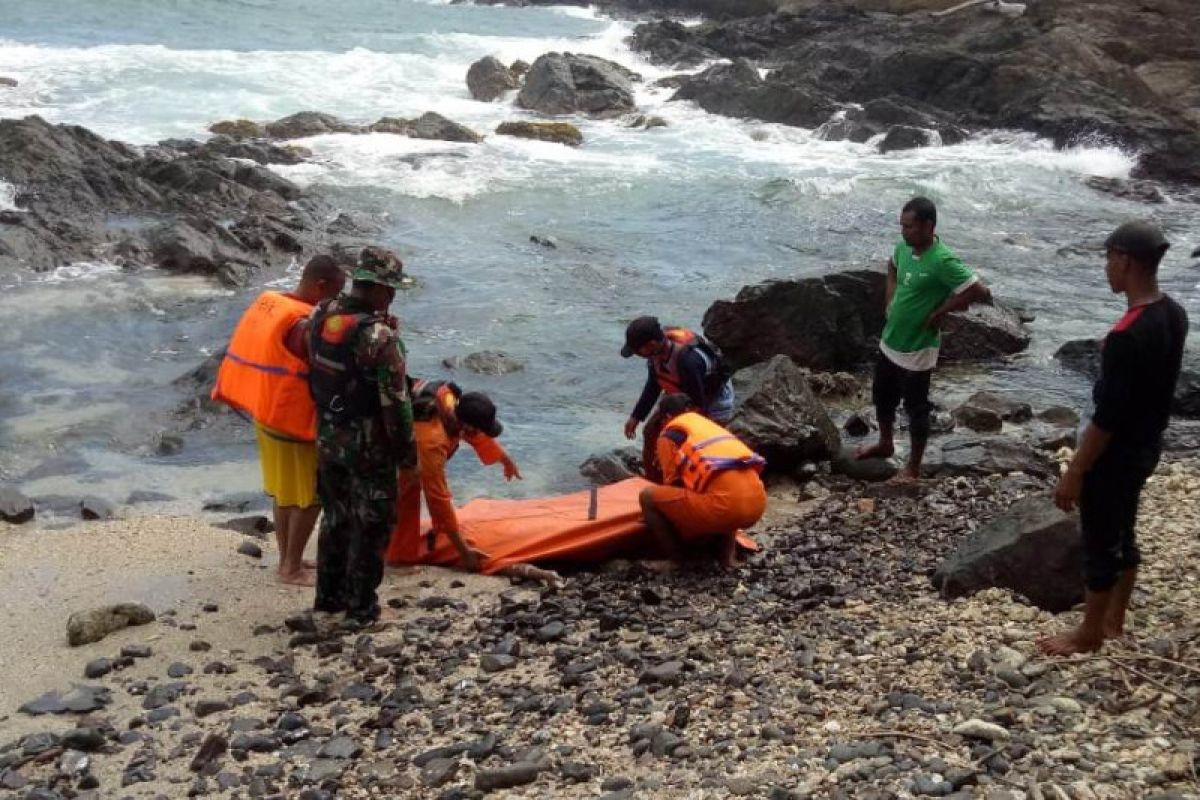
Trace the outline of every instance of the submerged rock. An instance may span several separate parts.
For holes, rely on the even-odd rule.
[[[428,112],[415,119],[391,118],[382,118],[368,127],[371,132],[397,134],[419,139],[474,143],[482,142],[482,137],[471,129],[434,112]]]
[[[608,485],[632,477],[641,476],[643,468],[640,450],[632,446],[615,449],[606,453],[593,455],[580,465],[580,473],[597,485]]]
[[[635,106],[631,82],[641,79],[636,74],[618,64],[595,56],[566,53],[548,53],[535,60],[525,78],[524,84],[516,100],[517,106],[550,115],[583,114],[600,117],[615,116],[631,111]]]
[[[68,643],[73,647],[98,641],[112,633],[130,626],[145,625],[155,620],[155,613],[146,606],[139,603],[123,603],[101,607],[83,612],[71,613],[67,623]]]
[[[973,534],[939,565],[932,577],[933,586],[948,598],[960,597],[993,587],[1006,588],[1023,596],[1039,608],[1056,613],[1068,610],[1083,599],[1082,550],[1077,518],[1056,508],[1048,497],[1032,497],[1021,500]]]
[[[268,137],[278,139],[295,139],[330,133],[356,133],[362,130],[361,126],[352,125],[330,114],[305,110],[266,124],[263,129]]]
[[[233,120],[225,120],[214,123],[207,128],[212,134],[227,136],[237,139],[248,139],[265,138],[267,133],[264,127],[259,123],[246,119],[237,119]]]
[[[495,351],[481,351],[461,357],[457,356],[443,359],[442,365],[450,369],[455,369],[461,367],[480,374],[498,376],[523,371],[525,367],[523,362],[504,353]]]
[[[727,428],[767,460],[767,469],[777,472],[790,472],[805,462],[827,460],[836,455],[840,448],[838,432],[824,407],[812,391],[804,374],[789,356],[780,355],[772,358],[769,362],[744,369],[733,375],[737,399],[734,412]]]

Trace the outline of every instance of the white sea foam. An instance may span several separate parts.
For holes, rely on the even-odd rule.
[[[0,211],[5,211],[20,210],[16,202],[17,188],[12,184],[0,179]]]

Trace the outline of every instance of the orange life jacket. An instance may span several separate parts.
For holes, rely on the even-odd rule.
[[[309,316],[313,306],[290,295],[267,291],[257,297],[243,315],[235,330],[211,393],[212,399],[229,405],[247,414],[262,426],[299,441],[316,441],[316,420],[315,406],[308,387],[308,364],[287,350],[285,340],[288,332],[296,322]]]
[[[760,473],[767,462],[726,429],[698,413],[689,412],[672,419],[663,432],[674,430],[682,432],[686,438],[678,450],[678,471],[686,487],[697,492],[703,492],[716,474],[728,470],[739,470],[750,469]]]
[[[652,358],[651,362],[657,382],[665,394],[672,394],[684,392],[683,381],[680,372],[679,361],[683,354],[694,349],[700,350],[704,355],[708,364],[708,370],[705,377],[706,390],[716,395],[729,376],[721,354],[703,337],[687,329],[680,327],[666,327],[663,332],[670,346],[664,354]]]

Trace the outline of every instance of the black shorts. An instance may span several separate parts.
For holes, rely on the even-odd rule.
[[[1120,573],[1137,567],[1142,562],[1136,539],[1136,521],[1141,492],[1147,480],[1157,466],[1159,450],[1146,448],[1134,451],[1114,450],[1106,453],[1084,477],[1080,503],[1080,519],[1084,557],[1084,575],[1087,588],[1093,592],[1107,591],[1115,585]]]
[[[882,424],[893,424],[896,417],[896,411],[902,400],[909,420],[911,434],[918,439],[928,438],[930,430],[930,418],[932,407],[929,397],[932,370],[918,371],[907,370],[897,365],[881,352],[878,356],[872,389],[872,398],[876,411],[877,420]]]

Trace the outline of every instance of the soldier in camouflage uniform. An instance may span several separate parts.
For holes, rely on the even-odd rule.
[[[344,613],[348,623],[370,624],[380,616],[376,592],[384,574],[383,556],[395,521],[399,469],[412,469],[416,462],[411,405],[406,374],[405,351],[395,320],[386,313],[402,281],[402,262],[389,250],[370,246],[362,251],[358,265],[351,273],[352,293],[321,304],[314,313],[310,331],[310,384],[318,412],[318,489],[323,515],[318,541],[318,571],[314,611]]]

